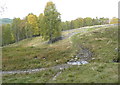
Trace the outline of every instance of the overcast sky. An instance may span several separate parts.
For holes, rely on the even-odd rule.
[[[79,17],[93,17],[91,18],[100,17],[106,17],[110,18],[114,17],[118,17],[118,1],[120,0],[0,0],[0,6],[4,6],[7,7],[7,8],[3,15],[2,14],[2,18],[9,18],[20,17],[21,19],[25,17],[25,16],[29,14],[27,13],[32,13],[38,16],[41,13],[43,13],[45,6],[48,1],[53,1],[55,3],[57,10],[61,13],[61,17],[62,21],[71,20],[75,19]]]

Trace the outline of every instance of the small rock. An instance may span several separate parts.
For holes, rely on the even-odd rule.
[[[34,59],[37,59],[37,56],[34,56]]]
[[[47,58],[43,57],[41,58],[45,59]]]
[[[79,58],[76,58],[78,57],[74,58],[76,60]]]
[[[81,61],[81,64],[87,64],[89,62],[85,61]]]
[[[58,60],[55,61],[58,62]]]
[[[115,48],[115,51],[118,51],[118,48]]]
[[[76,57],[76,55],[71,56],[74,57]]]
[[[76,57],[78,57],[77,55]]]
[[[61,68],[60,66],[60,70],[63,70],[62,66]]]
[[[69,60],[71,61],[75,60],[73,59]]]
[[[95,58],[92,58],[93,61]]]

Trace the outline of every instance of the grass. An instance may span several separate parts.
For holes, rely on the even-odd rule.
[[[31,38],[25,39],[16,43],[5,46],[6,47],[31,47],[34,46],[32,47],[37,46],[42,46],[43,44],[42,45],[43,41],[42,37],[33,37],[35,38]]]
[[[2,62],[3,60],[2,65],[2,70],[15,70],[28,69],[39,68],[44,67],[48,67],[60,64],[67,62],[68,58],[69,60],[72,52],[71,46],[70,48],[69,43],[67,39],[66,41],[62,41],[61,45],[59,42],[58,42],[52,45],[48,45],[40,47],[32,47],[34,46],[26,47],[22,47],[18,46],[12,47],[7,47],[3,48],[3,55]],[[57,59],[57,63],[56,61]]]
[[[82,35],[78,34],[72,37],[72,42],[73,40],[74,45],[79,45],[85,47],[89,49],[95,54],[92,56],[96,59],[92,61],[95,62],[93,61],[100,62],[104,62],[108,63],[106,62],[111,62],[118,57],[118,51],[116,50],[118,47],[118,31],[117,26],[115,27],[108,27],[95,30],[89,32]]]
[[[35,73],[30,73],[32,74],[27,73],[21,74],[14,74],[4,75],[3,78],[3,83],[9,83],[7,82],[12,83],[118,83],[118,68],[117,63],[92,63],[88,64],[79,66],[74,66],[70,68],[63,70],[60,75],[55,79],[57,80],[52,80],[55,75],[59,72],[59,70],[55,70],[51,69],[48,70]]]
[[[50,81],[50,83],[118,83],[118,64],[114,63],[92,63],[88,64],[79,66],[75,66],[71,68],[65,70],[57,77],[56,81]]]
[[[64,71],[58,76],[56,81],[50,81],[53,83],[118,83],[118,67],[119,63],[114,63],[113,60],[118,58],[118,51],[115,49],[118,48],[118,31],[117,26],[112,26],[114,27],[107,27],[94,30],[89,29],[89,32],[84,34],[82,34],[80,33],[72,37],[71,39],[73,43],[73,44],[75,48],[76,46],[76,50],[80,50],[77,47],[82,46],[91,50],[94,54],[93,56],[94,60],[90,60],[92,61],[90,63],[85,65],[77,66],[67,69]]]
[[[76,47],[73,48],[73,47],[70,40],[68,39],[62,40],[50,45],[46,44],[44,44],[44,42],[42,38],[40,37],[34,37],[36,38],[31,38],[23,40],[17,43],[16,43],[3,47],[3,51],[2,64],[2,70],[6,71],[11,70],[17,70],[32,69],[37,68],[48,67],[60,64],[66,63],[71,57],[71,56],[75,54],[75,51]],[[96,28],[90,28],[90,30],[86,29],[84,29],[78,30],[82,32],[82,34],[88,31],[88,32],[93,30]],[[57,60],[59,62],[54,62]],[[37,57],[37,59],[34,58]],[[63,35],[65,35],[64,33]]]
[[[107,27],[103,28],[103,27],[99,29],[90,31],[92,29],[89,29],[89,32],[84,34],[80,34],[80,33],[72,37],[71,39],[75,47],[79,50],[80,49],[76,47],[82,46],[91,50],[94,54],[93,56],[94,60],[91,60],[90,64],[85,65],[77,67],[76,66],[70,69],[68,69],[61,74],[61,75],[57,77],[57,81],[51,81],[53,82],[57,82],[57,83],[61,82],[72,83],[105,83],[118,83],[118,63],[113,63],[113,60],[118,58],[118,51],[115,49],[118,48],[118,31],[117,26],[112,26],[114,27]]]
[[[79,46],[84,46],[84,47],[89,49],[93,54],[93,60],[91,60],[89,64],[82,65],[78,66],[73,66],[70,68],[63,70],[61,74],[55,79],[57,80],[52,80],[52,79],[59,71],[60,70],[50,69],[48,70],[35,73],[27,74],[29,73],[21,74],[17,74],[3,75],[3,83],[47,83],[45,82],[54,83],[118,83],[118,67],[119,63],[117,63],[113,62],[113,59],[117,59],[118,55],[116,48],[118,48],[118,36],[117,38],[118,31],[117,26],[112,26],[110,27],[104,27],[96,28],[84,29],[85,32],[82,30],[82,33],[77,34],[70,38],[71,39],[62,40],[50,45],[43,45],[40,43],[44,42],[38,37],[35,38],[30,40],[25,40],[13,45],[7,46],[3,48],[3,70],[14,70],[35,68],[55,66],[55,65],[60,64],[67,62],[67,60],[71,59],[71,56],[74,55],[76,50],[79,51]],[[33,58],[37,56],[37,60]],[[33,43],[30,46],[29,43]],[[55,61],[58,60],[58,62]]]
[[[7,82],[14,83],[44,83],[51,80],[56,74],[58,71],[59,70],[53,70],[49,69],[49,70],[39,72],[30,74],[29,73],[19,74],[14,74],[4,75],[3,80],[4,83],[9,83]]]

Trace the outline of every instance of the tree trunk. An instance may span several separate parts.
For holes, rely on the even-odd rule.
[[[50,42],[52,39],[52,31],[51,20],[50,21]]]

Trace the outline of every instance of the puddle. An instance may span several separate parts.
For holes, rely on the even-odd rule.
[[[86,61],[71,61],[69,62],[66,63],[72,65],[78,65],[85,64],[89,63]]]

